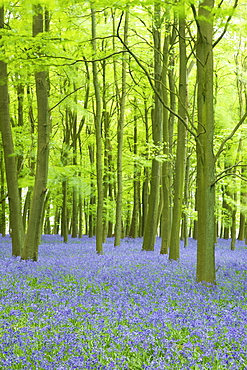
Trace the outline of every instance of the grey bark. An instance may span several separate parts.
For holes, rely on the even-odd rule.
[[[2,139],[4,155],[6,174],[10,214],[10,222],[12,241],[12,256],[18,256],[22,253],[24,238],[24,232],[21,212],[21,208],[18,185],[17,166],[17,158],[15,152],[12,134],[12,129],[10,121],[9,106],[8,83],[8,78],[7,65],[4,61],[0,61],[0,124]],[[4,8],[0,6],[0,29],[4,29]]]

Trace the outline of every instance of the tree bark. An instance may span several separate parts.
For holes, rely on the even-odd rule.
[[[37,98],[38,122],[38,136],[37,159],[35,181],[30,213],[28,228],[22,255],[22,259],[30,259],[37,262],[38,256],[38,248],[40,241],[43,209],[47,183],[48,173],[49,149],[50,134],[51,128],[50,119],[48,111],[49,110],[48,101],[48,82],[47,84],[48,74],[46,71],[35,71],[36,96]],[[33,37],[43,32],[44,21],[43,8],[39,5],[34,5],[33,28]]]
[[[165,159],[162,165],[162,191],[163,205],[161,223],[161,238],[162,236],[160,254],[168,254],[170,240],[171,220],[171,192],[170,185],[171,187],[170,175],[171,165],[169,156],[170,150],[170,130],[168,110],[163,107],[163,152]],[[165,105],[169,105],[168,98],[168,63],[170,40],[171,39],[170,32],[170,25],[167,23],[171,21],[170,18],[166,24],[166,30],[167,34],[164,41],[163,52],[162,80],[162,95]]]
[[[120,112],[119,116],[117,132],[118,142],[117,167],[117,189],[116,212],[116,216],[115,233],[114,246],[119,246],[121,241],[122,233],[122,206],[123,190],[122,171],[123,173],[122,166],[123,144],[124,123],[125,119],[125,111],[126,89],[126,58],[127,57],[123,56],[122,65],[122,88],[120,100]],[[124,35],[124,39],[125,45],[127,45],[128,39],[128,24],[129,14],[127,9],[125,14]]]
[[[92,65],[93,71],[93,80],[95,95],[96,106],[96,110],[94,119],[95,123],[96,141],[96,161],[97,183],[97,208],[96,231],[96,250],[98,254],[103,254],[103,197],[104,193],[103,184],[103,172],[102,149],[102,140],[101,109],[101,103],[100,88],[98,78],[98,69],[97,62],[93,61]],[[92,7],[91,11],[91,15],[92,39],[92,44],[93,54],[96,55],[96,22],[95,11]]]
[[[180,256],[180,236],[181,222],[183,198],[184,182],[185,159],[186,149],[186,129],[184,123],[178,120],[178,126],[177,147],[175,167],[174,194],[173,205],[172,224],[170,240],[169,256],[169,260],[178,260]],[[179,116],[186,120],[187,92],[187,63],[186,50],[185,27],[185,10],[183,1],[180,2],[179,27],[179,89],[178,112]]]
[[[17,166],[17,158],[15,153],[10,120],[9,107],[8,82],[7,64],[3,61],[0,61],[0,117],[1,131],[4,155],[8,193],[10,214],[10,222],[12,241],[12,256],[20,256],[23,248],[24,238],[24,232],[21,212],[21,208],[18,185]],[[4,8],[0,6],[0,29],[4,29]]]
[[[3,237],[7,236],[6,235],[6,200],[7,196],[5,188],[5,171],[3,153],[1,149],[0,154],[0,166],[1,186],[0,194],[1,198],[1,211],[0,216],[1,218],[0,223],[0,227],[1,227],[0,231]]]
[[[140,234],[141,229],[140,226],[140,177],[141,173],[140,172],[140,168],[138,164],[135,159],[134,164],[134,177],[133,184],[134,192],[133,207],[131,223],[130,230],[130,236],[134,238],[136,238],[141,235]],[[138,129],[137,108],[137,101],[135,98],[134,105],[134,131],[133,135],[134,143],[134,155],[137,156],[138,152]]]
[[[214,245],[215,239],[214,235],[215,231],[214,226],[215,188],[214,182],[215,180],[215,159],[213,151],[214,121],[213,92],[213,51],[212,47],[213,27],[213,17],[211,12],[214,7],[214,0],[205,0],[200,3],[199,8],[197,21],[198,29],[196,54],[197,58],[197,71],[198,93],[197,100],[198,118],[197,155],[197,198],[198,220],[197,266],[196,271],[196,278],[198,282],[202,282],[206,285],[211,285],[216,283],[215,266],[215,250]]]
[[[155,95],[154,108],[152,119],[152,130],[153,142],[155,146],[155,157],[152,159],[151,180],[150,192],[149,196],[148,207],[147,220],[145,225],[142,249],[148,251],[153,251],[155,242],[158,224],[158,207],[159,203],[161,167],[160,161],[155,158],[161,154],[162,130],[162,105],[156,93]],[[162,82],[161,43],[161,11],[159,3],[155,3],[154,8],[153,32],[154,48],[154,75],[156,92],[161,96],[162,90]]]

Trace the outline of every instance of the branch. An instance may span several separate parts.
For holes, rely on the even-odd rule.
[[[221,176],[221,175],[234,168],[239,167],[247,167],[247,165],[243,165],[239,164],[242,162],[240,160],[239,162],[234,165],[233,165],[229,167],[228,167],[221,172],[215,177],[217,178]]]
[[[92,60],[82,59],[77,59],[70,63],[56,64],[49,64],[51,67],[51,65],[56,67],[65,66],[71,66],[81,62],[85,63],[89,63],[98,62],[108,59],[113,56],[115,55],[122,54],[127,52],[126,50],[122,50],[122,51],[115,52],[108,55],[104,57],[97,59]],[[69,60],[73,60],[72,58],[61,56],[43,55],[39,55],[39,58],[45,58],[58,59]],[[28,59],[29,60],[37,60],[37,57],[28,57]],[[23,58],[20,59],[23,60],[27,60],[27,59]]]
[[[198,31],[200,35],[201,36],[202,36],[201,31],[200,25],[197,18],[197,14],[196,9],[194,4],[191,4],[191,7],[193,14],[197,27]]]
[[[225,174],[217,178],[216,179],[211,185],[211,187],[213,186],[219,181],[223,178],[229,176],[233,176],[237,177],[246,182],[247,182],[247,178],[235,173],[229,173]]]
[[[215,156],[215,160],[216,162],[221,153],[222,152],[227,141],[230,140],[238,129],[244,122],[247,116],[247,111],[246,111],[238,123],[234,128],[228,137],[225,138],[221,144],[219,149]]]
[[[71,95],[78,91],[79,90],[83,88],[85,88],[85,86],[82,86],[78,88],[68,94],[64,97],[57,103],[51,108],[47,111],[50,112],[63,102],[63,101]]]
[[[235,0],[231,14],[228,17],[226,23],[224,27],[224,29],[222,33],[217,40],[213,43],[212,47],[214,48],[219,42],[222,39],[226,32],[231,19],[238,4],[238,0]]]
[[[8,192],[0,201],[0,205],[1,204],[5,201],[8,196]]]

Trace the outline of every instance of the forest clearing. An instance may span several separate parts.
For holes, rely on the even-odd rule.
[[[11,243],[9,237],[1,238],[0,263],[1,280],[0,321],[0,369],[55,370],[78,369],[132,370],[151,369],[149,370],[184,369],[246,370],[247,366],[247,312],[246,291],[247,286],[246,265],[246,247],[243,242],[238,242],[236,251],[230,251],[230,241],[220,239],[216,247],[217,285],[210,288],[195,282],[196,242],[190,238],[188,247],[181,249],[181,262],[169,261],[166,255],[160,255],[159,251],[161,240],[157,239],[154,252],[141,251],[142,239],[124,238],[121,248],[114,248],[113,238],[109,238],[104,245],[105,255],[95,256],[95,238],[69,239],[68,244],[64,244],[61,237],[44,235],[40,247],[40,257],[38,262],[24,261],[14,257],[9,258]]]

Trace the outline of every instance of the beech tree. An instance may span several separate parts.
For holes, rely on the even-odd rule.
[[[155,147],[155,155],[152,160],[151,179],[146,226],[144,230],[144,235],[142,249],[152,251],[154,248],[155,239],[157,234],[158,221],[158,211],[160,188],[161,164],[157,157],[157,156],[161,155],[162,129],[162,105],[159,96],[161,96],[162,90],[162,81],[161,74],[162,70],[161,53],[161,25],[162,21],[161,16],[161,9],[160,5],[157,1],[154,5],[153,26],[152,33],[154,45],[154,83],[156,92],[154,95],[154,106],[152,114],[152,133],[153,143]]]
[[[97,182],[97,210],[96,233],[96,250],[98,254],[103,254],[103,194],[104,196],[103,187],[103,177],[102,144],[102,118],[101,101],[100,88],[98,78],[98,68],[97,61],[92,61],[93,75],[93,81],[95,93],[95,103],[96,107],[94,116],[96,139],[96,160]],[[94,57],[96,53],[96,20],[95,9],[91,8],[91,15],[92,23],[91,21],[92,39],[92,44],[93,53]]]
[[[186,128],[183,122],[179,118],[178,123],[177,148],[176,155],[175,170],[173,210],[173,214],[171,228],[169,255],[169,259],[174,260],[179,259],[180,254],[179,250],[180,244],[180,234],[182,210],[183,199],[185,163],[186,145]],[[179,116],[185,121],[187,112],[187,67],[186,44],[185,31],[186,27],[185,10],[185,6],[183,1],[181,1],[179,10],[179,88],[178,111]]]
[[[197,276],[197,281],[205,282],[209,284],[215,284],[215,260],[214,245],[215,241],[214,232],[215,182],[215,160],[213,147],[214,129],[214,115],[213,92],[213,18],[212,11],[214,7],[214,0],[205,0],[199,6],[197,20],[197,47],[196,51],[197,61],[197,77],[198,89],[197,98],[198,120],[197,153],[197,205],[198,213]]]
[[[12,129],[10,120],[9,107],[8,80],[7,64],[4,60],[0,60],[0,120],[2,140],[4,154],[8,194],[10,213],[10,223],[12,239],[12,256],[19,256],[22,251],[24,239],[24,232],[21,212],[21,208],[18,185],[17,166],[17,157],[15,152],[12,134]],[[4,7],[0,7],[0,30],[4,30]],[[4,54],[3,46],[1,48]]]
[[[117,133],[118,141],[117,167],[117,186],[118,190],[116,202],[116,216],[115,235],[114,246],[120,246],[120,241],[122,234],[122,208],[123,186],[123,178],[122,173],[123,171],[122,166],[123,144],[125,113],[126,88],[126,58],[124,55],[122,63],[121,90],[119,113]],[[127,10],[125,14],[124,33],[124,42],[127,46],[128,32],[129,14]]]
[[[42,217],[45,197],[47,189],[48,168],[49,154],[49,147],[51,127],[50,116],[49,118],[48,92],[47,71],[43,71],[37,70],[35,73],[35,78],[37,102],[38,118],[38,141],[36,165],[35,183],[32,198],[29,222],[23,250],[21,255],[22,259],[31,259],[37,262],[38,256],[38,248],[40,241],[42,222]],[[33,37],[35,37],[44,31],[45,23],[45,13],[43,7],[39,4],[33,6],[34,15],[33,16]]]

